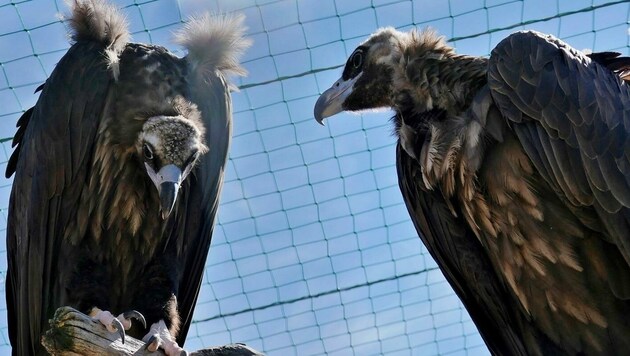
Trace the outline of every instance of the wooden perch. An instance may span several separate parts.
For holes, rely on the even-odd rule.
[[[127,335],[123,345],[118,334],[108,332],[99,322],[80,312],[70,307],[62,307],[56,310],[54,318],[49,321],[51,327],[42,337],[42,344],[48,352],[54,355],[165,355],[161,349],[152,353],[144,349],[145,343]],[[190,356],[257,356],[264,355],[242,344],[232,344],[190,352]]]

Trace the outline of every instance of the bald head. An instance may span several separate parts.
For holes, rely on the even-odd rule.
[[[139,138],[143,156],[152,156],[145,151],[150,150],[155,160],[159,158],[160,163],[166,164],[170,163],[178,166],[182,169],[185,169],[186,161],[190,159],[191,155],[195,153],[203,154],[208,150],[203,141],[202,133],[197,126],[193,125],[190,121],[181,116],[157,116],[148,119],[144,125]]]
[[[166,219],[174,206],[179,188],[193,168],[200,155],[205,153],[208,149],[203,142],[203,133],[200,128],[183,116],[157,116],[147,119],[138,138],[138,153],[143,161],[148,175],[156,187],[160,196],[162,217]]]

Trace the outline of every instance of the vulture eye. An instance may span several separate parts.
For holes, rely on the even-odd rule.
[[[354,69],[358,69],[362,67],[363,61],[363,51],[359,50],[358,50],[352,55],[351,62],[351,63],[354,68]]]
[[[144,143],[146,144],[143,144],[143,154],[145,159],[148,160],[152,160],[154,157],[152,149],[150,148],[148,144]]]
[[[361,46],[354,51],[348,59],[344,68],[344,71],[342,75],[342,80],[348,80],[357,76],[363,69],[363,68],[367,47]]]

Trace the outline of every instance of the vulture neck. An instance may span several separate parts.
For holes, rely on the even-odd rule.
[[[465,113],[475,97],[486,84],[487,62],[485,58],[447,54],[440,58],[429,56],[415,60],[409,58],[404,68],[406,82],[400,82],[394,87],[401,88],[395,96],[395,106],[396,114],[394,121],[401,146],[406,152],[422,166],[423,181],[427,189],[441,188],[446,197],[452,197],[455,191],[456,176],[474,177],[483,148],[479,143],[483,130],[481,124]]]
[[[430,53],[425,53],[418,58],[408,55],[404,56],[402,71],[394,80],[394,90],[398,89],[394,96],[394,107],[400,112],[411,110],[417,113],[427,112],[434,109],[444,110],[448,115],[457,115],[468,107],[478,90],[487,83],[487,58],[450,54],[442,54],[438,58]]]

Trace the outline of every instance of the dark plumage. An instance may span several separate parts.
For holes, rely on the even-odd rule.
[[[236,57],[249,45],[243,38],[242,18],[192,18],[176,39],[190,52],[186,58],[178,58],[160,46],[130,43],[124,18],[116,9],[100,0],[73,1],[71,24],[74,43],[60,61],[44,85],[37,103],[20,118],[14,142],[17,146],[8,164],[7,175],[15,174],[9,209],[7,298],[10,337],[14,355],[43,353],[39,341],[57,307],[68,305],[99,318],[109,329],[111,318],[98,310],[120,313],[134,309],[142,313],[147,321],[147,328],[135,323],[128,333],[137,337],[159,335],[162,344],[170,355],[179,351],[169,338],[182,345],[188,331],[201,282],[214,224],[231,135],[231,100],[226,76],[230,73],[243,74]]]
[[[398,138],[397,167],[400,189],[418,233],[469,312],[493,355],[626,354],[630,347],[630,215],[630,91],[621,77],[627,76],[630,60],[610,52],[585,55],[554,38],[533,32],[520,32],[507,37],[492,52],[490,59],[459,55],[431,30],[402,33],[390,28],[378,31],[356,49],[347,62],[342,78],[321,95],[314,109],[317,121],[340,112],[390,106],[397,112],[393,120]]]

